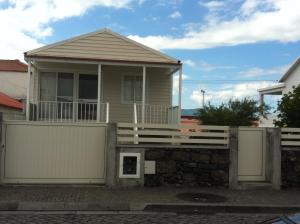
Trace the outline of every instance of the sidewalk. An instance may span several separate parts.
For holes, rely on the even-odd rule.
[[[170,187],[150,188],[118,188],[112,189],[100,186],[2,186],[0,189],[0,210],[66,210],[92,210],[115,211],[140,211],[153,209],[153,211],[160,210],[168,211],[167,207],[160,207],[163,206],[193,206],[193,209],[208,207],[214,208],[229,207],[235,208],[239,207],[250,208],[292,208],[296,211],[300,210],[300,190],[283,190],[279,191],[271,190],[231,190],[224,188],[174,188]],[[227,202],[217,203],[193,203],[176,198],[176,194],[188,192],[216,194],[227,198]]]

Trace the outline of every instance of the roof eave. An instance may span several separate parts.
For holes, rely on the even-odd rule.
[[[168,65],[181,66],[182,65],[181,61],[174,62],[156,61],[146,61],[128,60],[123,60],[109,59],[93,58],[89,58],[71,57],[51,56],[37,55],[28,55],[26,51],[24,54],[24,58],[27,62],[27,59],[47,59],[66,60],[70,60],[89,61],[102,62],[116,62],[134,64],[153,64],[157,65],[161,64],[164,65]]]

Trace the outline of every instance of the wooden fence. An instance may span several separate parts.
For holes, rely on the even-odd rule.
[[[284,146],[300,146],[300,128],[281,128],[281,145]]]
[[[184,144],[212,145],[228,146],[229,142],[229,126],[198,126],[176,125],[149,124],[148,124],[118,123],[117,138],[118,144]]]

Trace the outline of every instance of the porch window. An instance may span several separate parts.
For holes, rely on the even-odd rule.
[[[140,102],[142,101],[142,76],[138,75],[125,75],[123,78],[123,91],[122,95],[123,97],[123,102],[127,103]]]
[[[39,113],[39,117],[43,119],[58,119],[56,118],[65,119],[73,119],[73,99],[74,93],[73,95],[74,75],[71,73],[63,73],[43,72],[40,76],[40,100],[39,106],[40,108]]]

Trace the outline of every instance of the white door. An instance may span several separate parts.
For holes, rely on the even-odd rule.
[[[27,122],[7,122],[3,124],[4,146],[2,152],[1,171],[2,183],[31,183],[36,184],[49,183],[53,184],[58,183],[105,183],[105,144],[106,126],[103,124],[47,124]]]
[[[265,139],[266,132],[264,128],[256,128],[247,127],[243,128],[239,128],[238,145],[238,181],[265,181],[265,170],[266,150],[266,146]]]

